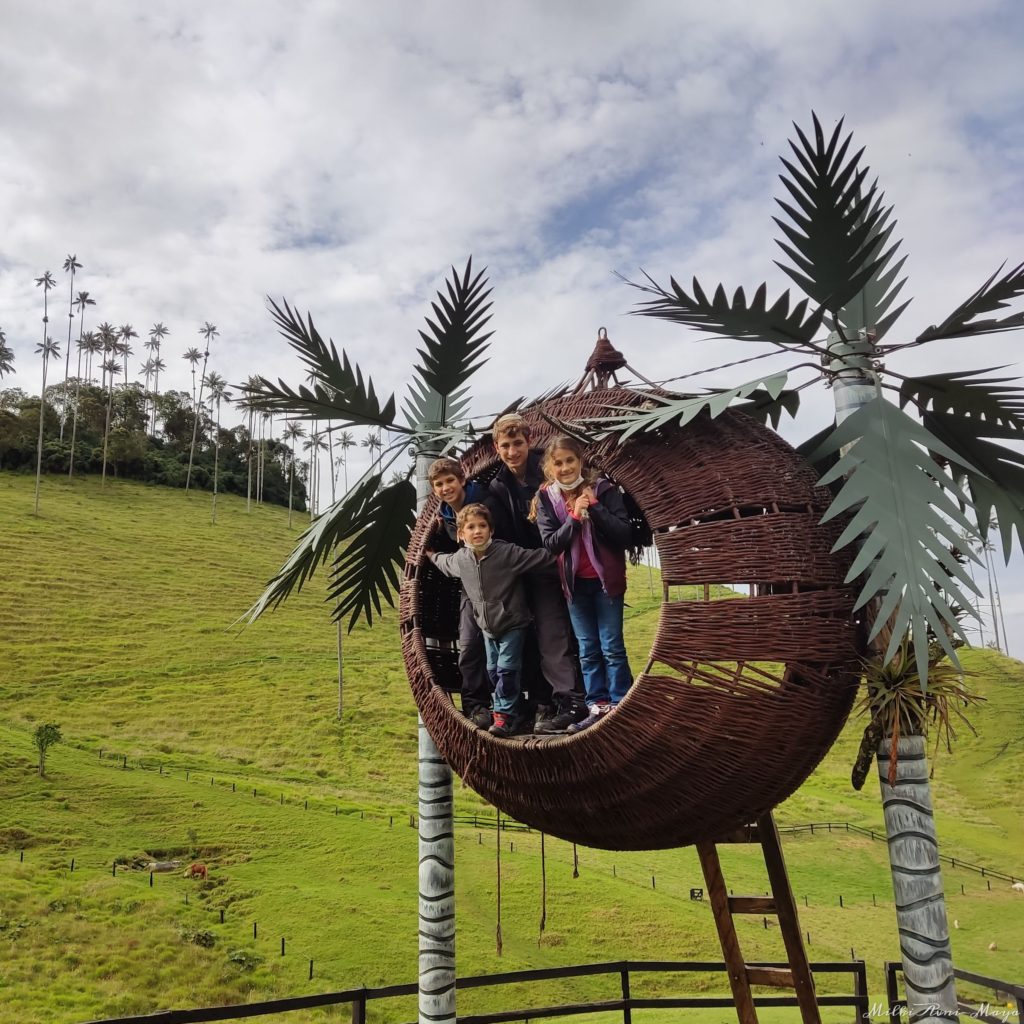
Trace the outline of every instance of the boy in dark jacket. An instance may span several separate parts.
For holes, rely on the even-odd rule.
[[[482,633],[475,619],[472,606],[463,589],[460,605],[458,662],[461,680],[461,699],[463,714],[479,728],[486,729],[492,724],[490,704],[491,686],[486,667],[486,657]],[[461,463],[451,458],[439,458],[430,465],[427,475],[433,492],[440,500],[439,519],[451,547],[444,549],[453,552],[458,548],[457,514],[466,505],[483,501],[485,489],[474,481],[467,483]]]
[[[574,651],[572,629],[558,574],[554,567],[546,567],[529,574],[525,580],[528,605],[533,614],[542,675],[552,691],[550,712],[539,711],[535,728],[536,733],[559,733],[588,716]],[[496,451],[503,465],[489,487],[486,503],[493,516],[495,537],[532,550],[542,548],[539,530],[528,518],[533,497],[545,479],[542,468],[543,451],[530,449],[529,425],[516,413],[499,417],[492,431]],[[544,694],[531,692],[540,704],[545,704]]]
[[[542,549],[533,551],[493,538],[492,517],[486,505],[472,504],[463,507],[457,516],[458,536],[466,546],[451,554],[427,553],[435,565],[443,574],[460,579],[478,625],[484,636],[488,674],[494,688],[492,734],[501,737],[511,736],[517,723],[515,711],[520,695],[520,675],[523,640],[531,617],[521,576],[529,571],[554,564],[554,557]]]

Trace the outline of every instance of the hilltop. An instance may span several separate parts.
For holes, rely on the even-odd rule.
[[[119,481],[43,479],[42,518],[31,517],[31,477],[0,473],[0,515],[5,585],[0,604],[0,793],[0,1000],[18,1021],[55,1021],[415,979],[416,836],[408,821],[415,808],[416,715],[398,653],[395,613],[344,636],[344,715],[338,722],[337,635],[323,600],[323,580],[244,632],[232,627],[295,542],[285,511],[222,496],[216,526],[210,525],[209,496]],[[580,878],[572,879],[573,848],[547,840],[548,920],[541,937],[539,835],[507,833],[502,839],[503,958],[495,956],[495,832],[466,826],[457,830],[460,974],[618,958],[720,959],[708,904],[689,900],[689,888],[703,885],[692,850],[628,855],[578,850]],[[971,684],[989,699],[972,717],[979,735],[962,728],[956,752],[936,759],[934,793],[943,852],[999,870],[1023,872],[1018,780],[1024,768],[1024,667],[991,651],[970,651]],[[884,843],[827,833],[784,840],[812,959],[846,959],[851,946],[870,962],[872,997],[882,997],[878,965],[898,952]],[[1016,893],[975,873],[944,868],[959,965],[999,977],[1020,978],[1024,964],[1024,926]],[[860,730],[853,722],[819,771],[777,814],[779,822],[846,821],[882,830],[876,784],[856,794],[847,781]],[[657,622],[658,574],[642,566],[632,571],[627,641],[639,662]],[[214,868],[208,885],[126,869],[112,874],[113,862],[162,856],[203,857]],[[35,775],[31,730],[47,721],[60,722],[66,742],[50,751],[47,779]],[[726,862],[735,891],[762,891],[764,871],[741,849]],[[749,921],[741,938],[751,957],[779,958],[778,935]],[[494,815],[470,790],[455,785],[459,813]],[[569,986],[580,998],[601,996],[592,983]],[[409,1004],[388,1010],[387,1020],[415,1016]],[[483,1004],[466,994],[463,1012]]]

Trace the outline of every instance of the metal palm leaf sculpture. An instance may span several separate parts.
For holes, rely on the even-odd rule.
[[[978,615],[966,593],[981,592],[950,552],[956,527],[983,542],[994,516],[1008,560],[1014,527],[1024,540],[1024,455],[1000,442],[1024,440],[1024,393],[1013,378],[988,378],[989,370],[890,379],[882,361],[888,354],[935,340],[995,333],[1024,327],[1024,312],[979,319],[1004,309],[1024,292],[1024,264],[994,274],[943,321],[903,344],[885,341],[908,302],[894,305],[905,283],[891,211],[858,151],[851,154],[851,134],[844,137],[842,120],[827,137],[816,115],[810,137],[798,127],[781,179],[787,197],[776,200],[783,214],[774,218],[784,237],[776,240],[788,259],[777,263],[806,296],[791,307],[788,290],[770,305],[764,283],[749,302],[742,287],[729,296],[723,285],[706,290],[695,277],[688,292],[673,277],[666,289],[649,277],[633,286],[654,297],[638,304],[633,313],[675,322],[706,334],[769,343],[780,350],[812,357],[822,368],[818,378],[834,387],[838,421],[808,448],[839,492],[830,516],[848,509],[854,516],[838,545],[862,544],[848,582],[859,581],[858,607],[879,601],[871,628],[872,641],[887,624],[890,638],[883,659],[890,660],[909,631],[921,678],[927,678],[929,629],[955,663],[953,636],[962,633],[952,609],[957,604]],[[688,420],[706,408],[711,416],[743,398],[746,410],[776,423],[783,410],[796,414],[800,398],[783,373],[694,397],[671,398],[655,395],[646,411],[612,410],[604,428],[625,436]]]
[[[384,603],[394,604],[404,552],[415,518],[416,492],[409,470],[382,486],[390,471],[411,449],[416,455],[442,453],[468,434],[454,423],[467,412],[466,382],[482,364],[490,333],[482,333],[490,318],[489,291],[483,270],[474,275],[470,258],[462,274],[454,270],[433,306],[434,318],[427,317],[428,330],[419,331],[423,343],[404,409],[404,422],[399,421],[395,397],[379,398],[373,383],[330,339],[325,342],[308,314],[303,318],[286,302],[268,304],[281,333],[301,359],[313,383],[296,387],[261,376],[239,388],[250,395],[255,407],[297,419],[340,421],[341,426],[385,429],[391,437],[367,473],[304,532],[289,557],[244,618],[251,621],[302,587],[318,568],[333,557],[329,596],[335,603],[335,618],[349,617],[349,630],[363,617],[369,625]]]

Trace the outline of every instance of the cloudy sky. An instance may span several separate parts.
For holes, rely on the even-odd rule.
[[[380,390],[404,390],[422,316],[449,267],[472,256],[493,284],[495,336],[490,361],[474,382],[478,414],[578,375],[601,325],[641,372],[657,380],[750,355],[760,347],[695,338],[675,327],[626,315],[637,296],[613,275],[651,274],[782,290],[772,198],[780,194],[778,154],[814,109],[829,129],[842,115],[895,208],[913,303],[891,336],[913,337],[973,292],[1003,261],[1024,259],[1024,97],[1019,69],[1024,42],[1024,6],[1008,2],[833,0],[800,3],[564,2],[370,4],[331,0],[150,4],[95,0],[41,5],[35,0],[6,0],[0,56],[0,323],[16,356],[16,372],[3,383],[36,392],[43,295],[32,282],[47,269],[55,274],[50,332],[65,346],[68,279],[60,267],[71,252],[84,264],[74,284],[97,300],[90,317],[145,332],[158,320],[170,327],[161,386],[189,387],[189,366],[181,357],[207,320],[220,329],[209,364],[234,382],[253,372],[297,378],[297,367],[266,313],[264,296],[288,297],[371,374]],[[892,368],[912,372],[1014,363],[1022,337],[914,349]],[[786,436],[800,440],[825,424],[830,395],[819,390]],[[1024,576],[1015,562],[1002,580],[1007,613],[1024,629]],[[697,385],[738,384],[783,358],[694,378]]]

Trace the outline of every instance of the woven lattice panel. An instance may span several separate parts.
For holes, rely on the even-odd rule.
[[[830,495],[814,486],[815,475],[789,445],[771,431],[741,414],[728,412],[714,420],[701,416],[685,428],[656,437],[640,436],[619,447],[603,441],[590,451],[595,462],[634,497],[654,531],[669,588],[651,658],[631,650],[633,665],[648,665],[615,714],[578,736],[497,739],[472,727],[458,712],[445,690],[459,687],[452,640],[457,631],[458,593],[421,556],[436,527],[436,502],[429,502],[411,537],[400,605],[403,654],[417,706],[441,753],[465,782],[507,815],[563,839],[606,849],[650,849],[680,846],[725,833],[773,809],[799,787],[828,751],[847,718],[856,688],[856,644],[851,593],[841,585],[848,566],[846,556],[829,554],[837,529],[817,526]],[[547,402],[542,411],[556,421],[571,422],[602,414],[608,405],[636,404],[642,397],[615,388]],[[698,593],[718,593],[717,584],[750,583],[756,596],[714,600],[673,600],[675,584],[699,584]],[[497,464],[489,441],[469,451],[463,462],[471,475],[493,473]],[[542,446],[555,430],[538,409],[530,412],[536,446]]]

